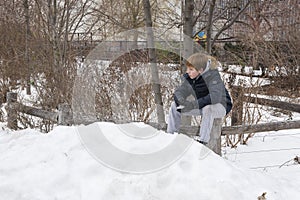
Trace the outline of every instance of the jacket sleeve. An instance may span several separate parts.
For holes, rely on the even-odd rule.
[[[201,109],[207,105],[211,104],[211,101],[210,94],[206,95],[205,97],[199,98],[197,100],[199,110],[200,109]]]
[[[182,84],[175,90],[174,95],[174,100],[177,105],[177,106],[182,104],[191,93],[191,91],[192,89],[185,76],[183,76],[182,80]]]

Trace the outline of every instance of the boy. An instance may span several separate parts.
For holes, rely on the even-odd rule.
[[[197,141],[205,145],[209,143],[211,129],[212,129],[214,118],[222,118],[228,113],[229,113],[232,107],[231,97],[226,89],[218,71],[219,62],[214,58],[203,53],[195,53],[187,59],[187,69],[186,74],[183,75],[184,79],[182,84],[178,87],[174,93],[174,101],[171,105],[169,115],[167,132],[170,133],[178,132],[181,121],[181,115],[201,115],[202,119],[200,129],[199,137]],[[186,100],[192,96],[195,100],[190,101]]]

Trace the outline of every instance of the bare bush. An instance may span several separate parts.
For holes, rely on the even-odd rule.
[[[121,56],[109,65],[97,81],[96,92],[97,92],[96,97],[97,116],[100,120],[119,121],[141,121],[145,122],[154,121],[157,117],[155,111],[156,108],[154,100],[154,96],[152,91],[151,76],[148,54],[147,51],[136,50]],[[164,53],[160,53],[158,65],[164,105],[165,110],[169,107],[172,100],[172,95],[175,88],[179,81],[179,68],[174,64],[171,65],[167,64],[163,64],[163,60],[168,59],[168,57],[163,57]],[[175,78],[174,71],[176,75],[177,70],[177,74]]]

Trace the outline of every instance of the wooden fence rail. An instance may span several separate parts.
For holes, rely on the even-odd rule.
[[[48,111],[44,110],[29,106],[23,105],[20,103],[16,102],[11,104],[13,109],[18,110],[16,111],[20,112],[34,116],[42,118],[48,120],[56,122],[58,121],[58,113],[56,112]]]
[[[8,123],[7,124],[8,128],[14,129],[14,130],[18,128],[17,122],[18,116],[18,112],[20,112],[34,116],[38,117],[55,122],[56,122],[60,125],[69,125],[73,124],[72,114],[71,110],[71,106],[67,104],[62,104],[58,105],[58,111],[49,111],[29,106],[24,105],[18,102],[17,101],[17,93],[9,92],[7,94],[7,107],[6,105],[7,113],[7,119]]]
[[[290,129],[295,129],[300,128],[300,120],[297,120],[293,121],[287,121],[277,122],[263,123],[251,125],[246,125],[226,126],[222,127],[221,131],[221,135],[231,135],[248,133],[261,132],[274,131]],[[188,135],[197,135],[199,132],[199,126],[182,126],[179,132],[184,133]]]
[[[267,99],[255,97],[249,96],[244,96],[244,101],[255,104],[258,104],[268,106],[285,110],[290,110],[288,111],[296,112],[300,113],[300,104],[296,104],[292,103],[284,102],[276,100]]]

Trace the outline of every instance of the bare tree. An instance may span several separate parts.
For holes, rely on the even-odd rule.
[[[3,14],[0,18],[0,27],[1,35],[5,36],[0,39],[2,44],[0,48],[1,72],[0,76],[1,80],[1,96],[5,96],[6,91],[12,89],[12,85],[16,88],[26,80],[26,83],[34,84],[35,89],[38,94],[36,105],[48,109],[55,109],[58,104],[62,102],[70,102],[72,95],[73,80],[76,72],[77,58],[77,50],[73,45],[72,41],[77,30],[89,32],[93,27],[94,23],[89,21],[92,17],[91,12],[91,7],[95,5],[94,1],[82,1],[68,0],[64,1],[58,0],[49,0],[45,1],[37,0],[25,0],[7,1],[5,0],[0,2],[0,8]]]
[[[161,90],[160,82],[158,73],[157,60],[154,45],[154,37],[152,29],[152,24],[151,9],[149,0],[143,0],[144,6],[145,18],[147,33],[147,40],[149,51],[148,49],[149,55],[149,59],[151,66],[152,85],[154,94],[155,96],[155,101],[157,112],[158,122],[163,125],[165,125],[165,117],[163,107],[162,97]]]
[[[226,37],[224,33],[224,32],[230,28],[235,24],[236,24],[240,23],[239,19],[240,17],[246,10],[250,4],[250,1],[223,1],[222,4],[224,5],[218,5],[216,4],[216,0],[212,0],[209,4],[208,13],[208,18],[206,26],[207,39],[207,44],[206,48],[208,53],[211,54],[212,52],[212,48],[215,44],[215,43],[219,38],[221,36]]]
[[[29,10],[29,5],[28,0],[24,0],[24,9],[25,19],[26,27],[25,44],[26,44],[25,49],[25,63],[28,69],[27,77],[26,82],[26,91],[29,96],[31,93],[30,76],[31,72],[30,68],[30,60],[28,52],[29,48],[28,47],[29,38],[31,37],[30,27]]]
[[[104,32],[104,36],[111,36],[120,32],[128,30],[140,28],[144,25],[143,12],[143,4],[142,0],[127,0],[123,1],[111,0],[105,0],[99,3],[97,7],[93,9],[94,13],[98,18],[100,22],[103,26],[99,29],[98,33]],[[133,37],[137,37],[136,35]]]
[[[191,38],[193,37],[194,18],[193,14],[194,12],[194,0],[185,0],[183,6],[183,21],[184,45],[183,57],[186,59],[193,53],[193,42]]]

